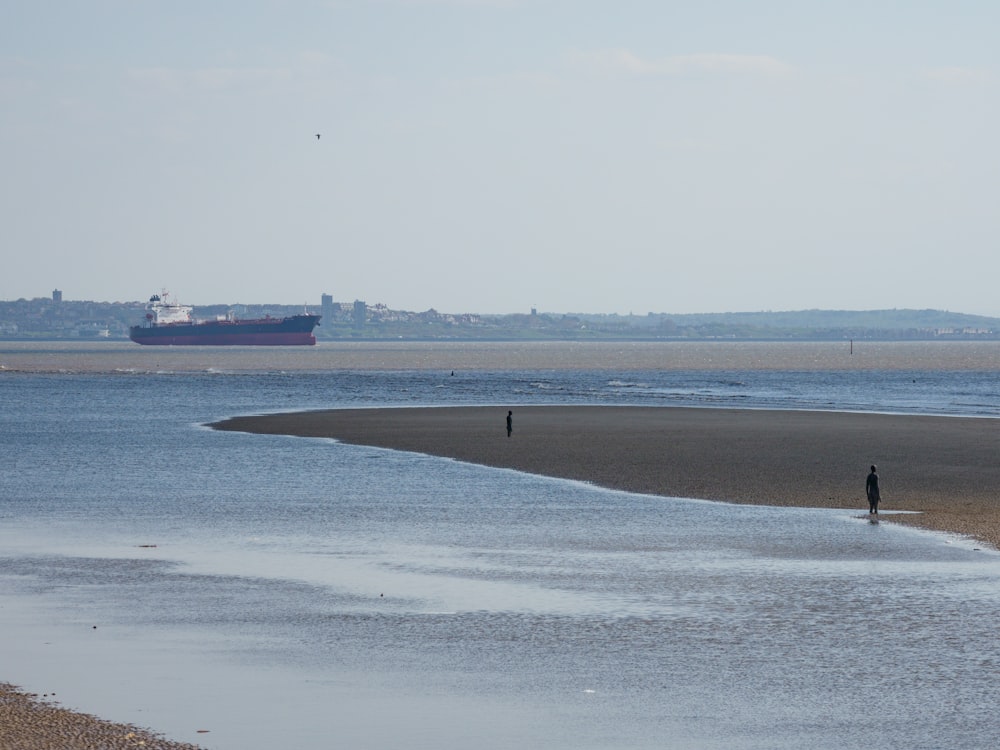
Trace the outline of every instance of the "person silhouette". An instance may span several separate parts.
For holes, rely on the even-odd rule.
[[[506,419],[507,436],[510,437],[512,432],[512,411],[509,410]]]
[[[866,492],[869,504],[869,514],[878,514],[878,507],[880,500],[879,478],[877,472],[877,467],[872,465],[866,481]]]

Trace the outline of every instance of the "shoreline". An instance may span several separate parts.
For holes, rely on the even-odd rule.
[[[815,411],[622,406],[509,406],[344,409],[236,417],[207,425],[218,430],[328,438],[348,443],[421,453],[552,477],[579,480],[610,489],[668,497],[680,497],[746,504],[854,509],[866,515],[865,480],[870,464],[878,464],[882,485],[882,509],[916,512],[891,515],[892,522],[966,536],[1000,550],[1000,468],[996,420],[978,418]],[[509,407],[514,413],[514,433],[507,438],[504,419]]]
[[[128,724],[116,723],[62,707],[47,695],[43,696],[27,692],[14,685],[0,683],[0,747],[21,750],[87,750],[93,748],[104,750],[125,750],[139,748],[146,750],[202,750],[196,745],[172,741],[148,729]]]

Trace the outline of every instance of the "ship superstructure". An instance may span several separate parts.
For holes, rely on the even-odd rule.
[[[280,318],[267,317],[254,319],[239,319],[232,313],[214,320],[196,321],[192,316],[192,307],[168,301],[168,292],[160,294],[151,296],[146,306],[145,320],[142,324],[130,327],[129,336],[132,341],[145,345],[207,345],[218,346],[233,345],[278,346],[313,345],[317,342],[312,331],[319,323],[320,315],[306,313]]]

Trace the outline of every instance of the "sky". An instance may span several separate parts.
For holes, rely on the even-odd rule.
[[[822,309],[932,309],[1000,316],[1000,4],[992,0],[822,0],[74,0],[0,0],[0,299],[45,297],[58,287],[71,300],[130,301],[167,289],[182,303],[318,303],[321,294],[406,310],[461,313],[576,312],[633,314]]]

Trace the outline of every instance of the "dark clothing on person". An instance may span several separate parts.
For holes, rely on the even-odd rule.
[[[878,505],[880,501],[879,479],[876,471],[876,467],[872,466],[866,482],[866,492],[869,504],[869,513],[878,514]]]
[[[512,432],[512,411],[509,411],[506,420],[507,435],[510,437]]]

